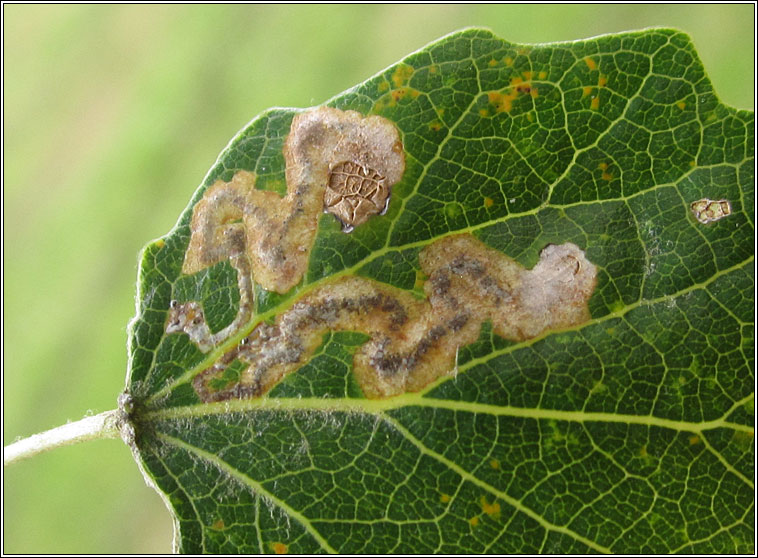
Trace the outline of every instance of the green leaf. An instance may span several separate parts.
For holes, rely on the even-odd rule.
[[[245,257],[230,257],[235,235],[205,235],[194,249],[193,216],[216,203],[206,191],[240,193],[250,186],[284,195],[295,159],[282,154],[287,136],[295,137],[298,114],[341,119],[345,113],[273,109],[257,117],[234,138],[210,172],[171,233],[145,247],[140,268],[136,319],[132,322],[126,405],[134,431],[132,446],[138,461],[175,514],[178,550],[185,552],[498,553],[750,553],[754,551],[753,332],[753,112],[732,110],[719,102],[687,35],[662,29],[538,46],[512,44],[476,28],[445,37],[327,103],[332,108],[379,116],[398,130],[406,169],[392,189],[387,215],[374,215],[346,235],[333,215],[321,214],[302,280],[276,290],[254,270],[252,313],[245,315]],[[436,324],[443,312],[429,298],[442,262],[451,269],[481,248],[486,274],[513,286],[514,312],[505,315],[484,303],[459,305],[475,335],[458,346],[452,369],[439,369],[380,394],[356,364],[380,334],[392,334],[376,320],[352,329],[344,324],[315,336],[314,350],[297,350],[263,386],[252,381],[245,362],[269,354],[248,349],[252,342],[265,348],[297,311],[326,324],[325,305],[341,283],[354,293],[365,287],[383,295],[384,312],[394,301]],[[560,321],[564,306],[551,308],[546,327],[520,315],[519,285],[535,285],[546,246],[570,243],[578,249],[577,268],[597,270],[587,307],[577,303],[582,318]],[[259,192],[238,197],[253,201],[210,215],[230,231],[246,230],[246,254],[252,258],[274,226],[248,227],[263,212],[274,212],[280,198]],[[191,320],[200,309],[210,331],[232,330],[216,339],[170,330],[177,314]],[[450,322],[443,337],[405,354],[409,362],[431,362],[440,346],[459,333]],[[468,243],[453,262],[440,257],[424,268],[424,258],[453,239]],[[321,135],[303,136],[310,154],[332,156]],[[449,278],[480,277],[470,269]],[[519,331],[504,334],[503,319]],[[437,302],[454,305],[444,292]]]

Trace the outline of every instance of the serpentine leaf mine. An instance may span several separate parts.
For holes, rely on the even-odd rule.
[[[549,245],[542,250],[539,262],[531,271],[467,233],[431,241],[419,254],[419,266],[428,279],[424,284],[425,301],[408,292],[367,278],[348,276],[327,280],[304,295],[278,316],[274,323],[259,322],[249,334],[193,379],[194,388],[203,401],[262,396],[286,375],[308,362],[328,331],[358,331],[371,337],[354,354],[353,371],[366,397],[381,398],[419,390],[455,370],[457,349],[477,340],[483,322],[490,321],[496,334],[518,342],[554,330],[581,324],[590,318],[587,303],[596,285],[596,268],[575,244]],[[183,272],[190,275],[227,259],[237,272],[240,301],[236,318],[223,330],[212,334],[199,302],[171,303],[166,333],[186,333],[202,352],[206,353],[249,325],[254,298],[253,280],[266,290],[285,293],[300,282],[306,270],[321,211],[336,215],[347,233],[388,209],[391,187],[401,179],[406,165],[403,148],[397,129],[386,118],[322,107],[295,116],[285,146],[287,196],[255,189],[255,175],[239,170],[229,182],[216,181],[195,206],[191,226],[191,239],[184,258]],[[224,374],[235,361],[245,365],[239,377],[229,378]]]

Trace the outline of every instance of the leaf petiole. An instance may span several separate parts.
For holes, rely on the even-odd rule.
[[[86,417],[78,421],[59,426],[49,430],[17,441],[4,447],[3,454],[4,466],[11,464],[55,448],[95,439],[104,438],[118,438],[120,434],[120,425],[123,414],[118,410],[112,410],[92,416]]]

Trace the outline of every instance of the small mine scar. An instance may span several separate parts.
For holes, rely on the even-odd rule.
[[[701,223],[705,224],[717,221],[730,215],[732,210],[730,202],[726,199],[717,201],[706,198],[691,203],[691,209],[696,219]]]

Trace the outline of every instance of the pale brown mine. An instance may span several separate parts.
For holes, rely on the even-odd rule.
[[[345,276],[326,282],[299,299],[272,324],[264,322],[194,379],[194,388],[204,402],[263,395],[285,376],[308,362],[328,331],[359,331],[371,338],[354,353],[353,369],[360,387],[368,398],[382,398],[422,389],[438,378],[455,372],[458,349],[477,340],[483,321],[490,321],[496,334],[517,341],[533,338],[548,330],[562,329],[583,323],[590,318],[587,303],[595,287],[596,269],[575,244],[549,245],[542,250],[539,261],[531,271],[467,233],[433,241],[419,253],[419,266],[428,279],[424,282],[425,301],[389,285],[361,277]],[[195,207],[190,244],[185,257],[184,273],[191,273],[227,259],[237,268],[241,307],[234,322],[216,334],[211,334],[198,303],[171,304],[166,332],[185,332],[200,349],[206,352],[245,326],[250,318],[253,299],[252,280],[269,290],[285,292],[302,279],[313,241],[318,214],[324,209],[336,215],[346,227],[358,226],[386,209],[390,186],[401,179],[405,164],[399,137],[393,125],[381,117],[362,118],[356,113],[321,108],[296,116],[285,147],[287,197],[254,189],[254,176],[239,171],[229,183],[216,182]],[[224,379],[225,370],[236,360],[246,365],[238,380]]]
[[[318,216],[324,209],[334,214],[350,229],[363,223],[370,217],[382,211],[387,202],[391,186],[401,179],[405,166],[405,157],[398,131],[390,121],[378,116],[363,117],[357,112],[321,107],[298,115],[293,120],[284,148],[286,168],[287,194],[283,199],[276,192],[255,190],[255,177],[251,172],[239,171],[229,183],[219,181],[209,188],[195,208],[191,224],[191,240],[185,256],[182,272],[190,274],[244,252],[248,257],[255,281],[267,290],[285,294],[300,281],[305,272],[317,228]]]

